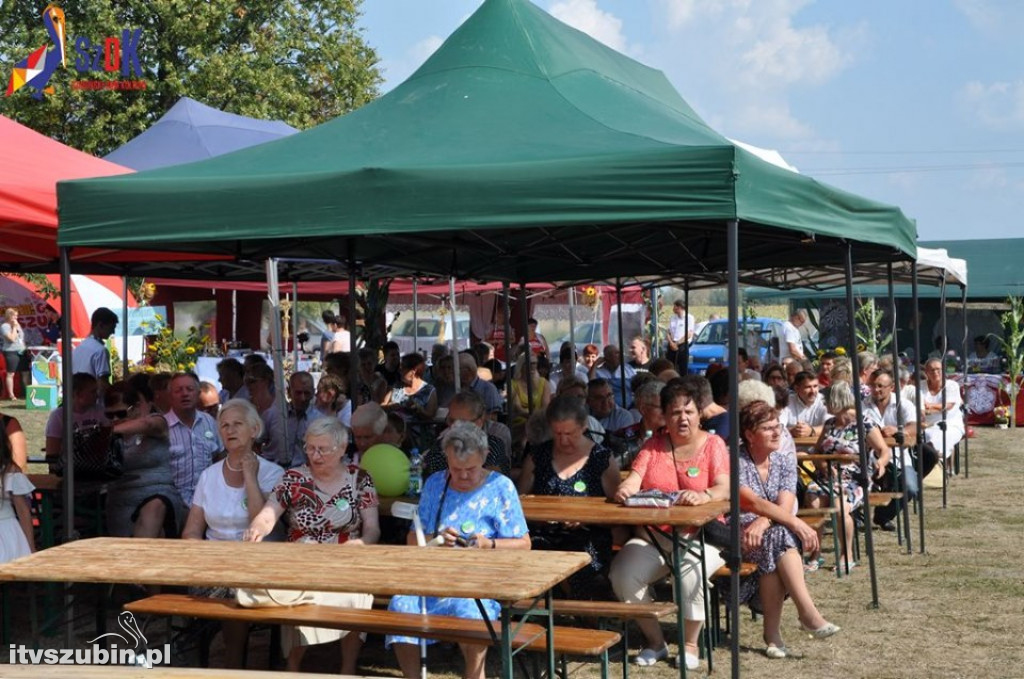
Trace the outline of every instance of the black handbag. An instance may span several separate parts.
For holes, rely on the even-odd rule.
[[[706,523],[703,527],[705,543],[720,549],[728,549],[731,545],[731,530],[729,525],[716,519]]]
[[[76,428],[73,434],[71,451],[75,479],[105,481],[120,477],[123,472],[123,446],[121,437],[114,434],[109,426],[94,424]],[[63,476],[65,461],[55,473]]]

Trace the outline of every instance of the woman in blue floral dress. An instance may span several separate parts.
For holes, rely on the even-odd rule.
[[[471,422],[456,422],[448,431],[441,442],[448,460],[448,472],[432,474],[424,485],[418,510],[423,529],[431,537],[441,537],[444,547],[453,548],[457,546],[480,549],[530,549],[531,542],[516,488],[508,477],[484,467],[488,450],[487,435]],[[482,617],[475,600],[451,597],[394,596],[388,610],[420,614],[424,601],[427,613],[477,619]],[[414,679],[420,675],[419,639],[405,636],[387,636],[386,645],[393,648],[404,676]],[[460,643],[465,662],[464,678],[483,679],[487,646]],[[489,619],[496,620],[500,612],[500,605],[495,600],[481,600]],[[408,542],[416,545],[416,535],[410,531]]]
[[[545,411],[546,418],[553,439],[543,444],[525,458],[518,482],[520,492],[526,494],[589,497],[613,497],[620,481],[619,465],[608,448],[594,442],[585,436],[588,419],[588,410],[581,399],[564,395],[555,398]],[[591,565],[568,578],[569,597],[576,599],[590,599],[601,598],[609,593],[608,585],[599,581],[610,565],[612,554],[612,533],[608,527],[545,523],[531,526],[531,536],[534,549],[585,551],[591,555]]]
[[[801,628],[816,638],[825,638],[839,631],[837,626],[825,620],[816,607],[805,584],[800,535],[806,535],[809,542],[813,540],[813,531],[795,517],[797,508],[796,497],[797,475],[796,461],[793,456],[780,450],[782,429],[775,408],[763,401],[754,401],[741,410],[740,425],[744,443],[740,452],[738,473],[740,485],[752,491],[758,497],[773,503],[783,510],[784,522],[777,523],[765,516],[745,511],[741,516],[743,560],[758,564],[758,575],[741,584],[740,599],[763,611],[763,635],[766,645],[766,655],[771,658],[784,658],[788,653],[781,634],[782,605],[786,597],[792,598],[797,608]]]

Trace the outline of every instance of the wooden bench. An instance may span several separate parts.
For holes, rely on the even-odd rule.
[[[607,623],[613,623],[622,638],[622,649],[621,662],[623,679],[629,679],[629,622],[643,619],[660,619],[677,613],[677,606],[670,602],[630,603],[615,601],[592,601],[557,599],[553,601],[555,616],[573,616],[596,619],[600,628],[605,629]],[[526,600],[515,603],[514,608],[526,609],[532,606],[543,608],[543,602],[536,604]]]
[[[676,614],[676,604],[669,602],[635,603],[629,603],[614,601],[590,601],[557,599],[553,602],[556,615],[576,616],[585,618],[634,620],[651,618],[658,619]],[[514,608],[528,608],[532,602],[524,600],[516,603]],[[543,608],[543,601],[538,606]]]
[[[813,507],[799,508],[797,512],[798,517],[806,519],[807,517],[828,516],[837,513],[837,508],[833,506],[826,506],[824,507],[819,507],[815,508]]]
[[[814,530],[819,530],[826,523],[832,520],[829,515],[821,515],[817,516],[799,516],[800,519]]]
[[[392,635],[415,636],[456,643],[496,645],[484,621],[450,616],[413,614],[371,609],[367,610],[335,607],[312,604],[290,607],[242,608],[232,600],[175,594],[160,594],[127,604],[124,608],[137,615],[179,616],[217,620],[229,620],[253,623],[311,626]],[[555,654],[600,657],[602,662],[602,676],[607,676],[607,651],[621,640],[618,632],[557,626],[553,628]],[[545,627],[532,623],[517,625],[517,632],[512,641],[513,648],[547,653]],[[500,632],[500,623],[494,622],[495,631]]]
[[[728,566],[723,565],[714,572],[709,579],[714,586],[710,590],[709,620],[705,623],[705,632],[708,636],[708,645],[719,645],[729,630],[729,620],[726,616],[726,624],[723,631],[721,611],[722,603],[721,599],[720,588],[716,582],[727,581],[731,575],[731,571]],[[757,572],[757,565],[749,562],[741,562],[739,570],[740,577],[747,577]]]
[[[874,491],[869,494],[869,505],[872,507],[883,506],[887,505],[894,500],[899,500],[903,498],[903,492],[880,492]]]

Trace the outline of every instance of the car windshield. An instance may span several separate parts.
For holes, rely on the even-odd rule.
[[[394,334],[402,336],[433,337],[437,337],[439,330],[439,321],[432,319],[419,319],[414,322],[411,318],[405,322],[400,331]],[[414,333],[414,328],[418,326],[419,333]]]
[[[710,323],[704,327],[696,338],[693,344],[703,344],[724,345],[727,343],[728,331],[728,323]],[[749,322],[745,324],[748,334],[757,338],[762,332],[762,324]],[[744,324],[741,323],[739,329],[742,335]]]

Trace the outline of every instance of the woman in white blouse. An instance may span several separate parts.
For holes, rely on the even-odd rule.
[[[257,455],[254,451],[254,444],[262,433],[263,423],[254,406],[245,399],[231,399],[222,406],[218,416],[218,428],[227,453],[225,459],[215,463],[202,472],[196,486],[191,506],[182,535],[183,539],[241,541],[245,531],[263,507],[267,496],[282,478],[284,471],[280,466]],[[225,666],[233,668],[242,667],[248,627],[246,623],[224,621],[222,625],[225,645]],[[200,591],[203,596],[233,597],[235,593],[224,586]]]

